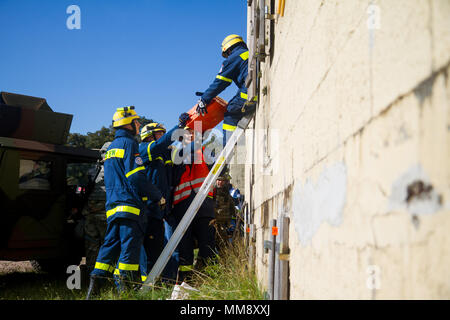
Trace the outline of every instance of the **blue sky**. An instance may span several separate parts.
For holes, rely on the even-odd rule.
[[[111,124],[112,115],[117,107],[135,104],[137,113],[163,123],[169,128],[176,124],[179,115],[192,107],[198,99],[193,93],[207,89],[219,70],[223,59],[220,54],[220,45],[224,37],[230,34],[240,34],[246,39],[247,0],[135,0],[131,1],[95,0],[0,0],[0,90],[45,98],[54,111],[73,114],[71,132],[85,133],[95,131]],[[81,8],[81,30],[69,30],[65,24],[70,15],[65,10],[73,4]],[[228,100],[238,91],[234,84],[219,96]]]

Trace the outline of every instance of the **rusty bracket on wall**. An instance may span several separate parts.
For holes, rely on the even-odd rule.
[[[265,6],[265,19],[268,20],[275,20],[277,18],[277,14],[270,14],[269,11],[269,7],[267,6]]]
[[[276,243],[275,245],[275,249],[277,253],[278,251],[278,256],[280,260],[285,260],[285,261],[289,260],[290,254],[290,250],[289,248],[285,246],[285,244],[281,242],[282,243]],[[267,254],[272,248],[272,241],[268,240],[264,240],[264,253]]]

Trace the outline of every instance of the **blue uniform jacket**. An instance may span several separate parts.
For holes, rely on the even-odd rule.
[[[144,204],[145,198],[155,201],[159,201],[162,195],[156,187],[147,181],[145,174],[145,168],[138,151],[138,144],[134,139],[131,133],[124,129],[117,129],[114,140],[109,147],[105,156],[104,171],[104,176],[106,195],[106,207],[107,222],[109,223],[117,218],[126,218],[136,220],[145,231],[147,219],[146,208]]]
[[[230,55],[224,62],[218,74],[211,85],[209,87],[200,98],[207,104],[209,104],[213,98],[220,94],[224,90],[233,82],[236,84],[239,89],[235,97],[230,100],[230,105],[233,100],[237,100],[241,105],[248,99],[247,94],[247,89],[245,85],[245,81],[248,74],[248,49],[244,46],[239,46],[234,48]],[[231,112],[235,110],[227,110]]]
[[[232,196],[235,206],[237,210],[241,210],[241,197],[240,190],[236,188],[233,188],[231,184],[230,183],[230,187],[229,191],[231,196]]]
[[[169,176],[168,170],[171,169],[170,151],[168,148],[172,142],[172,134],[174,130],[178,129],[178,126],[176,126],[167,132],[157,141],[145,142],[141,142],[139,146],[139,152],[143,161],[143,163],[148,181],[157,187],[166,201],[169,201],[171,194],[171,183]],[[156,203],[150,199],[146,203],[150,211],[150,216],[161,220],[170,207],[170,203],[166,203],[166,210],[162,211]]]

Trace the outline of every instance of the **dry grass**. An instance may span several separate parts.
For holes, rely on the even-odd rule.
[[[264,295],[253,272],[249,269],[248,258],[244,245],[240,240],[225,250],[217,259],[213,260],[201,271],[195,271],[193,278],[188,284],[199,290],[189,292],[189,299],[194,300],[259,300],[264,299]],[[34,300],[83,300],[86,295],[86,283],[81,290],[69,290],[66,286],[67,275],[54,275],[34,272],[29,270],[13,270],[16,272],[6,272],[0,275],[0,299],[15,300],[19,299]],[[132,291],[123,293],[119,296],[114,288],[103,292],[97,299],[104,300],[165,300],[170,298],[173,289],[172,285],[158,284],[145,292],[141,290],[137,292]]]
[[[222,254],[218,256],[217,261],[212,261],[200,272],[195,272],[191,285],[200,291],[190,293],[190,299],[201,300],[260,300],[264,299],[264,295],[263,291],[259,286],[256,276],[249,266],[249,262],[247,252],[241,240],[237,241],[224,250]]]

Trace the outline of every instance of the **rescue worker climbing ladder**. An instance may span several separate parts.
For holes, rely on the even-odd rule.
[[[237,124],[245,115],[250,114],[255,110],[256,104],[256,97],[248,101],[247,87],[244,85],[248,74],[248,64],[249,52],[246,44],[240,36],[233,34],[226,37],[223,41],[221,47],[222,56],[227,59],[223,63],[219,72],[209,87],[201,96],[197,104],[197,112],[201,114],[207,113],[206,107],[211,101],[215,97],[223,91],[233,82],[238,86],[238,92],[229,102],[226,113],[224,114],[223,127],[222,127],[224,136],[223,145],[224,146],[232,133],[236,128]]]
[[[223,137],[223,150],[217,158],[216,162],[190,205],[151,271],[145,282],[146,285],[153,283],[160,275],[163,269],[207,196],[209,191],[231,157],[235,145],[246,129],[253,115],[256,105],[257,98],[253,96],[249,102],[245,81],[248,74],[248,60],[249,56],[247,46],[240,36],[236,35],[231,35],[226,37],[222,43],[222,56],[226,59],[214,81],[206,91],[202,93],[197,105],[197,112],[203,115],[207,113],[206,107],[208,103],[234,81],[239,88],[238,92],[228,105],[227,111],[224,115]],[[144,290],[148,290],[150,286],[143,286]]]

